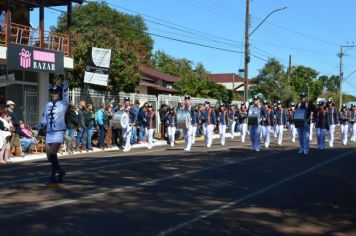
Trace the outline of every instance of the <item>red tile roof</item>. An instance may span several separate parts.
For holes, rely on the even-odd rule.
[[[178,77],[170,75],[171,74],[164,73],[155,69],[142,65],[140,67],[140,72],[145,75],[149,77],[154,77],[163,81],[172,82],[176,82],[180,79]]]
[[[220,74],[210,74],[210,76],[216,83],[220,83],[239,82],[244,82],[244,79],[237,75],[233,73],[224,73]]]

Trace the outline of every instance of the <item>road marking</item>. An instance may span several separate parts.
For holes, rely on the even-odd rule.
[[[236,200],[223,205],[215,209],[189,220],[175,226],[167,229],[159,233],[158,235],[163,236],[173,233],[194,223],[213,215],[218,213],[237,204],[252,198],[263,193],[299,177],[315,170],[330,163],[356,152],[356,150],[353,150],[346,153],[344,153],[333,158],[318,164],[305,170],[288,177],[261,189],[247,195],[241,198],[236,199]]]
[[[178,178],[208,170],[220,168],[229,165],[236,164],[247,161],[259,158],[259,157],[254,155],[240,160],[231,160],[221,164],[211,166],[188,171],[156,179],[145,181],[134,185],[116,188],[114,189],[99,193],[91,194],[81,197],[77,199],[66,199],[54,202],[46,202],[39,206],[31,207],[22,211],[12,213],[0,214],[0,220],[3,219],[12,218],[16,216],[22,215],[56,207],[70,204],[81,203],[85,200],[101,197],[109,194],[116,193],[124,192],[130,190],[140,187],[153,185],[160,182],[167,180]],[[273,155],[275,153],[271,152],[269,155],[265,155],[264,157]],[[223,148],[219,148],[218,151]]]

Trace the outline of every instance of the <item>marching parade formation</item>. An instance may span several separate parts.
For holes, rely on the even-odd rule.
[[[208,101],[203,104],[192,104],[190,95],[186,95],[177,109],[173,106],[167,105],[155,111],[153,104],[147,102],[141,107],[138,101],[132,102],[129,96],[124,97],[122,104],[103,104],[97,111],[93,110],[93,105],[81,100],[76,108],[73,104],[68,104],[67,82],[65,80],[62,86],[56,85],[49,90],[52,100],[46,105],[42,123],[37,127],[39,132],[46,136],[46,151],[47,157],[52,166],[51,175],[49,182],[62,182],[65,172],[59,165],[57,155],[62,144],[66,142],[69,153],[87,151],[93,151],[93,131],[97,129],[97,147],[103,149],[116,145],[123,148],[123,152],[129,152],[133,144],[137,143],[146,144],[148,149],[152,149],[154,145],[154,139],[158,118],[162,124],[161,139],[167,139],[168,144],[173,147],[178,139],[184,139],[184,151],[189,152],[194,144],[197,136],[203,136],[205,147],[210,148],[213,142],[213,135],[218,132],[220,139],[220,144],[224,146],[226,137],[233,139],[239,135],[242,143],[246,143],[246,137],[248,133],[251,141],[251,149],[259,153],[261,142],[267,150],[274,136],[277,145],[283,145],[284,132],[288,131],[292,143],[299,141],[299,154],[309,155],[309,144],[312,139],[312,132],[315,127],[317,142],[317,149],[322,150],[326,149],[326,138],[330,149],[335,145],[335,133],[340,125],[340,141],[346,147],[350,136],[352,142],[356,142],[356,104],[352,104],[349,108],[344,104],[339,112],[331,99],[320,101],[315,106],[308,101],[308,95],[302,92],[298,103],[290,103],[288,108],[281,100],[277,100],[275,104],[266,100],[262,101],[256,94],[249,106],[244,102],[237,104],[222,103],[218,105],[212,104]],[[9,107],[1,120],[3,124],[2,133],[8,133],[16,118],[11,121],[11,109],[14,105],[13,101],[8,101]],[[9,161],[7,151],[3,149],[1,163]],[[30,137],[23,137],[24,129],[20,136],[20,140],[27,139]],[[54,178],[58,173],[58,179]]]

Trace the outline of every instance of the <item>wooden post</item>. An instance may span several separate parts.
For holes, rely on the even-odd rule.
[[[10,34],[11,18],[10,16],[11,12],[11,0],[7,0],[6,2],[6,6],[5,21],[6,25],[5,23],[6,30],[5,28],[5,45],[7,46],[10,41]]]
[[[42,6],[41,5],[39,11],[40,17],[39,21],[40,33],[40,48],[43,48],[44,46],[44,7]]]
[[[72,55],[71,54],[71,35],[72,19],[72,1],[69,1],[68,5],[67,6],[67,28],[68,40],[69,38],[68,43],[68,56]]]

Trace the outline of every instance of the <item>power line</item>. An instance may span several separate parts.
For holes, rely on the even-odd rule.
[[[217,47],[204,44],[198,43],[193,42],[179,39],[166,36],[152,33],[148,32],[145,32],[148,34],[154,36],[171,40],[188,44],[204,47],[214,49],[228,52],[239,53],[244,53],[240,51],[233,50]]]
[[[311,36],[304,33],[299,32],[288,28],[280,25],[269,22],[266,22],[266,24],[269,24],[277,28],[283,29],[284,30],[295,34],[303,37],[311,39],[328,44],[332,45],[336,46],[335,45],[339,46],[340,44],[326,40],[317,38],[318,37]],[[260,20],[263,20],[259,17],[251,16]]]
[[[141,16],[145,21],[159,25],[170,28],[179,30],[183,32],[187,32],[202,36],[203,37],[212,37],[231,42],[240,44],[241,42],[235,40],[205,32],[195,29],[181,25],[175,23],[159,18],[151,16],[120,6],[119,5],[107,2],[107,4],[116,8],[124,10]],[[88,0],[85,2],[98,2],[96,1]],[[142,17],[144,16],[155,20],[150,20],[146,18]],[[167,24],[165,24],[161,23],[163,22]]]
[[[173,23],[156,17],[152,17],[148,15],[135,11],[129,9],[115,4],[110,3],[106,3],[109,5],[143,16],[159,20],[159,22],[145,18],[144,19],[145,21],[158,25],[176,30],[183,32],[190,33],[198,36],[204,39],[208,39],[213,42],[222,43],[228,46],[237,47],[239,47],[238,46],[234,44],[230,44],[219,40],[213,39],[210,38],[210,36],[215,38],[219,38],[227,41],[239,44],[242,42],[230,39],[204,32],[194,29]],[[334,55],[335,54],[331,54],[304,49],[290,46],[286,46],[279,44],[275,44],[267,42],[257,41],[254,42],[260,42],[274,46],[279,47],[281,47],[303,51],[310,53],[328,55]],[[172,25],[167,25],[160,22],[166,22],[167,23]],[[266,22],[270,24],[272,23]],[[202,35],[207,35],[205,36]]]
[[[297,50],[302,51],[306,51],[304,52],[315,54],[322,55],[335,56],[335,54],[328,53],[316,51],[311,50],[307,49],[299,48],[297,47],[287,46],[279,44],[272,43],[268,42],[255,40],[251,40],[251,41],[261,43],[275,47],[282,48],[280,47],[284,48]]]

